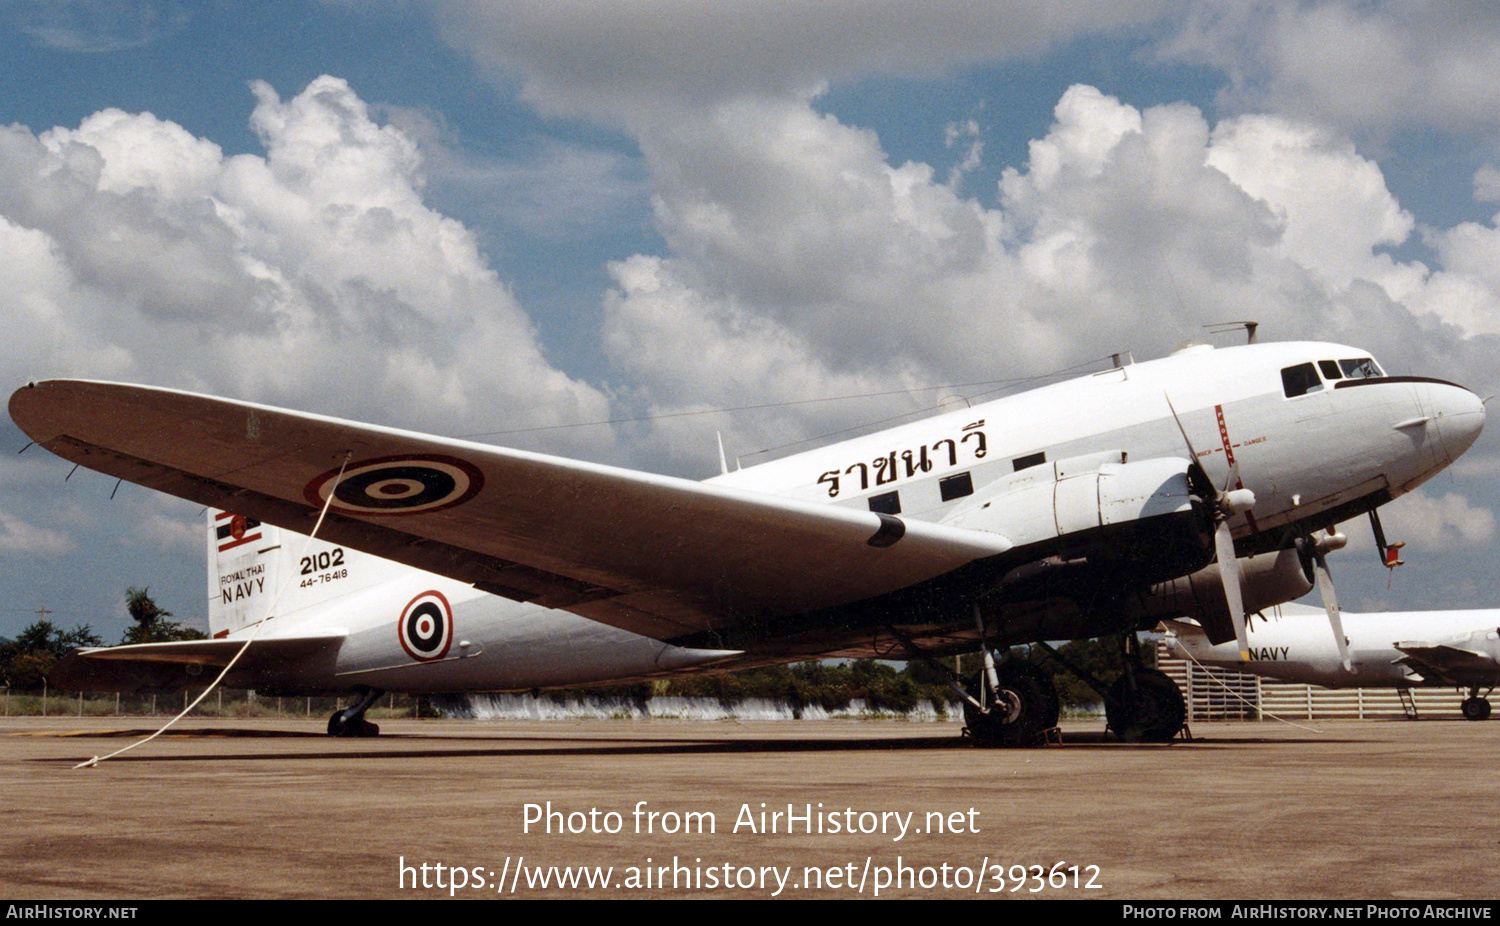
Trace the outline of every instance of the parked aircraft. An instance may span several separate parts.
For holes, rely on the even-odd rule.
[[[1320,610],[1293,603],[1269,610],[1263,619],[1252,619],[1248,632],[1251,660],[1243,662],[1231,646],[1211,644],[1201,627],[1183,620],[1166,620],[1169,646],[1201,663],[1288,681],[1334,688],[1357,687],[1443,687],[1469,691],[1461,710],[1468,720],[1487,720],[1492,709],[1487,697],[1500,682],[1500,610],[1488,609],[1360,614],[1344,612],[1351,666],[1346,669],[1322,622]]]
[[[1170,678],[1140,665],[1134,634],[1165,617],[1194,616],[1213,640],[1236,639],[1248,659],[1244,614],[1307,594],[1314,567],[1332,596],[1319,530],[1378,507],[1433,477],[1475,442],[1485,409],[1470,390],[1429,377],[1387,375],[1367,352],[1333,343],[1300,342],[1189,349],[1006,397],[697,482],[161,388],[68,380],[32,382],[10,397],[11,418],[40,445],[71,462],[229,512],[229,537],[273,525],[319,537],[307,552],[262,573],[230,567],[233,548],[215,548],[215,592],[234,587],[213,640],[86,651],[68,664],[70,688],[157,683],[162,662],[224,667],[253,632],[261,634],[226,683],[299,691],[355,691],[363,697],[330,720],[330,733],[372,733],[362,713],[379,693],[526,688],[834,657],[929,659],[978,648],[985,668],[963,684],[968,730],[981,742],[1035,744],[1057,720],[1058,699],[1044,675],[1023,661],[997,665],[992,650],[1021,643],[1118,635],[1131,661],[1113,685],[1087,678],[1107,696],[1110,728],[1125,738],[1170,739],[1183,725],[1184,701]],[[290,570],[308,606],[268,614],[273,588]],[[356,561],[354,550],[418,569],[385,581]],[[1336,605],[1328,608],[1336,640],[1343,641]]]

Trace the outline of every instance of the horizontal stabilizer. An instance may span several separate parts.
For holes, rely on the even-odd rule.
[[[1426,678],[1457,686],[1493,685],[1500,681],[1500,662],[1487,654],[1442,644],[1434,645],[1415,642],[1399,642],[1394,647],[1405,655],[1399,660]]]
[[[232,660],[244,645],[244,639],[215,639],[142,644],[80,650],[61,659],[48,674],[48,684],[63,690],[130,692],[155,689],[176,689],[205,685]],[[252,688],[286,676],[289,669],[304,667],[314,673],[319,665],[331,668],[345,635],[341,634],[260,639],[253,642],[224,683],[230,687]]]

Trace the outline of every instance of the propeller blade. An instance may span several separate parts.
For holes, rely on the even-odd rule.
[[[1240,565],[1235,554],[1233,538],[1227,520],[1220,519],[1216,527],[1214,537],[1220,575],[1239,647],[1240,660],[1249,661],[1249,651],[1242,588],[1242,579]]]
[[[1317,584],[1339,652],[1340,657],[1345,671],[1352,672],[1352,665],[1347,642],[1342,626],[1341,612],[1337,602],[1334,585],[1324,552],[1320,545],[1313,544],[1313,555]]]
[[[1201,463],[1170,398],[1169,394],[1164,393],[1164,396],[1188,451],[1190,465],[1189,474],[1190,484],[1195,492],[1207,501],[1212,501],[1219,494]]]

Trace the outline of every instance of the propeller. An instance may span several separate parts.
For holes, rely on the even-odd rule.
[[[1228,485],[1240,483],[1237,462],[1232,464],[1223,489],[1216,488],[1203,467],[1168,394],[1167,403],[1189,453],[1189,481],[1194,491],[1214,507],[1214,541],[1220,575],[1238,645],[1240,660],[1249,661],[1249,652],[1243,592],[1243,577],[1241,567],[1235,552],[1233,536],[1229,524],[1231,519],[1252,509],[1255,503],[1254,492],[1244,488],[1229,490]]]
[[[1327,564],[1326,553],[1344,547],[1347,543],[1347,536],[1329,527],[1322,538],[1308,538],[1305,542],[1310,551],[1315,573],[1315,580],[1321,596],[1345,671],[1352,672],[1352,664],[1347,640],[1342,627],[1341,614],[1331,573]]]

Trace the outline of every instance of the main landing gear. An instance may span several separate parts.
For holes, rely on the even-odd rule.
[[[1166,742],[1172,740],[1183,728],[1186,721],[1186,704],[1180,689],[1165,673],[1145,666],[1141,657],[1139,640],[1133,632],[1123,637],[1126,672],[1117,679],[1105,701],[1107,728],[1122,740],[1130,742]]]
[[[364,714],[383,693],[379,689],[361,688],[359,699],[350,707],[333,713],[329,720],[327,731],[329,735],[339,737],[374,737],[379,735],[379,726],[364,719]]]
[[[1032,664],[1012,661],[995,668],[991,653],[985,649],[986,668],[970,682],[963,706],[967,732],[977,741],[987,745],[1023,747],[1044,745],[1048,731],[1056,728],[1060,713],[1060,703],[1052,678]]]
[[[1105,702],[1107,730],[1125,742],[1169,742],[1185,728],[1187,715],[1185,699],[1175,683],[1164,672],[1145,666],[1136,635],[1131,631],[1121,637],[1126,671],[1108,688],[1090,673],[1070,661],[1044,641],[1036,644],[1098,693]]]
[[[983,669],[964,684],[957,673],[930,657],[894,627],[886,628],[904,647],[908,655],[946,673],[962,698],[966,735],[981,745],[1027,747],[1044,745],[1056,728],[1060,714],[1060,700],[1050,674],[1029,662],[1014,660],[997,665],[993,653],[984,642],[987,633],[977,606],[975,616],[980,638]],[[1034,643],[1097,692],[1106,704],[1107,729],[1127,742],[1169,742],[1185,728],[1187,712],[1182,692],[1166,673],[1144,666],[1136,633],[1130,632],[1121,636],[1126,671],[1110,688],[1043,641]]]
[[[1478,687],[1470,688],[1470,696],[1463,701],[1461,707],[1463,715],[1467,720],[1480,721],[1488,719],[1491,713],[1491,706],[1486,696],[1494,689],[1489,689],[1484,696],[1479,695]]]

